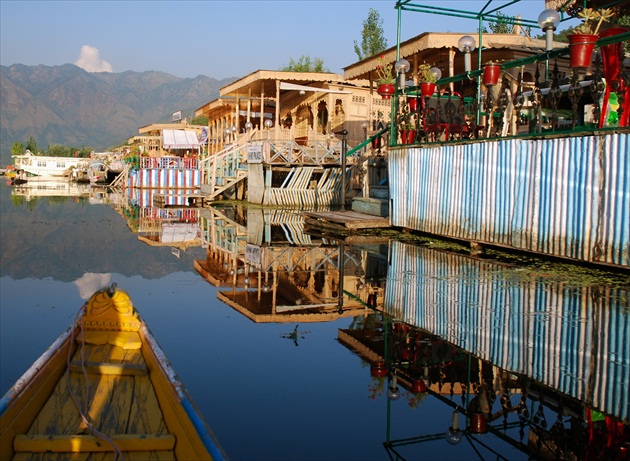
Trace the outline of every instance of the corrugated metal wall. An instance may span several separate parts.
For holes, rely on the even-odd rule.
[[[396,318],[438,335],[444,339],[506,370],[528,376],[561,392],[584,401],[599,410],[626,420],[630,419],[630,291],[618,288],[579,287],[544,276],[524,278],[516,268],[399,242],[392,242],[390,248],[390,263],[385,291],[384,311]]]
[[[555,256],[630,267],[630,133],[533,140],[514,139],[425,148],[392,149],[389,156],[391,219],[393,225],[448,237],[501,245]]]
[[[127,187],[134,188],[157,188],[174,189],[197,188],[201,187],[201,171],[193,169],[171,169],[149,168],[144,168],[130,172],[127,183]]]

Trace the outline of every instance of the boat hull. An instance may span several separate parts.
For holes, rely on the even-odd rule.
[[[101,317],[102,307],[97,305],[98,317],[93,317],[88,313],[62,334],[5,395],[0,402],[0,459],[11,459],[15,456],[30,458],[37,452],[38,459],[63,459],[103,452],[121,453],[125,459],[227,459],[221,448],[145,323],[135,311],[131,321]]]

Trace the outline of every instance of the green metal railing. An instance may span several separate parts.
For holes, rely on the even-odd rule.
[[[398,12],[398,28],[396,54],[396,60],[400,59],[400,37],[402,18],[402,11],[407,11],[448,16],[469,19],[478,21],[478,70],[470,71],[457,75],[440,79],[437,83],[437,87],[473,80],[479,80],[483,74],[482,59],[483,37],[483,21],[499,21],[509,24],[516,24],[527,27],[539,27],[536,21],[496,14],[503,8],[520,2],[522,0],[512,0],[498,1],[488,0],[480,11],[476,12],[421,4],[406,0],[398,0],[395,5]],[[389,143],[390,147],[398,145],[398,138],[399,124],[404,121],[407,114],[402,113],[401,106],[401,96],[418,96],[419,86],[413,86],[403,89],[397,88],[392,100]],[[549,78],[548,69],[550,62],[569,55],[570,51],[569,47],[558,49],[548,50],[534,55],[500,64],[502,70],[512,69],[531,64],[546,63],[546,78]],[[620,34],[599,39],[595,45],[600,48],[611,44],[630,40],[630,31]],[[477,84],[476,107],[476,125],[485,113],[482,104],[481,84]],[[623,4],[623,0],[612,0],[600,8],[607,8]],[[569,0],[559,8],[561,16],[561,22],[573,18],[565,16],[564,10]],[[578,132],[591,131],[594,127],[574,126],[572,131]],[[552,82],[537,82],[534,91],[539,91],[542,85],[551,86]],[[577,77],[572,82],[577,85]],[[532,134],[541,135],[540,131]],[[435,141],[440,143],[449,141]],[[584,7],[588,6],[585,0]],[[626,87],[630,85],[626,81]],[[628,80],[627,74],[624,78]]]

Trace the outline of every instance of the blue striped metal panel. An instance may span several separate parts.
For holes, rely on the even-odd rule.
[[[604,135],[533,140],[513,139],[422,148],[407,148],[391,149],[389,158],[391,210],[391,221],[393,225],[448,237],[493,244],[566,258],[630,267],[630,133],[616,133]]]
[[[130,172],[128,179],[127,186],[135,188],[163,188],[172,189],[199,188],[201,185],[201,171],[189,169],[168,169],[148,168],[146,169],[141,169]]]
[[[564,280],[559,281],[545,276],[524,278],[518,268],[398,242],[391,242],[389,264],[383,310],[393,317],[435,334],[477,356],[511,372],[528,376],[543,384],[583,401],[597,409],[625,420],[630,419],[630,312],[627,307],[630,294],[627,288],[576,286]]]

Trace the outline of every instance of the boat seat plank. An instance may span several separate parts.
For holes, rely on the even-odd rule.
[[[88,374],[117,375],[124,375],[147,376],[147,369],[145,365],[135,364],[108,363],[100,362],[87,362],[83,364],[79,361],[75,361],[70,364],[72,372],[82,373],[84,368]]]
[[[89,344],[98,345],[108,344],[117,346],[126,349],[140,349],[142,344],[142,340],[137,332],[115,331],[96,331],[88,330],[83,332],[83,335],[77,338],[77,341],[84,341]]]
[[[19,452],[55,452],[59,453],[80,452],[114,452],[114,447],[109,443],[91,435],[72,435],[60,436],[38,435],[17,435],[14,440],[14,451]],[[124,434],[110,437],[114,443],[123,452],[141,451],[152,451],[173,450],[175,446],[175,436],[171,434]]]

